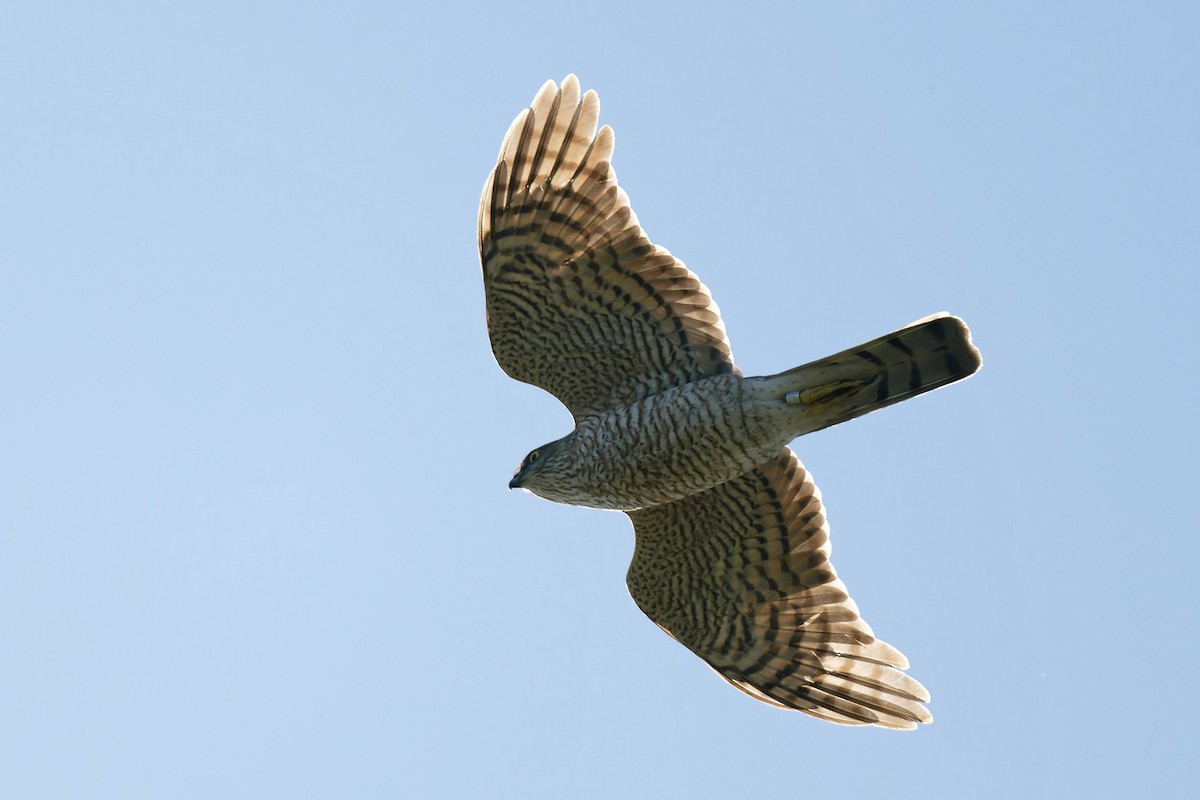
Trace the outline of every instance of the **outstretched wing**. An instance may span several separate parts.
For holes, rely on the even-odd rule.
[[[542,87],[530,107],[517,116],[504,141],[497,164],[484,187],[479,216],[479,240],[492,348],[499,365],[513,378],[545,388],[564,402],[576,418],[625,404],[668,387],[735,370],[718,309],[705,286],[679,261],[644,235],[610,164],[614,135],[607,125],[596,132],[600,101],[592,90],[581,97],[578,80],[570,74],[559,89],[551,80]]]
[[[786,447],[777,459],[735,480],[677,502],[629,512],[635,528],[636,548],[626,581],[636,602],[653,621],[711,665],[721,676],[746,693],[769,704],[796,709],[833,722],[909,729],[933,719],[922,703],[930,698],[921,684],[902,672],[908,665],[902,653],[874,637],[829,561],[828,529],[818,490],[791,450]]]

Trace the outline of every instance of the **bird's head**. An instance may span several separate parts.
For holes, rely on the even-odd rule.
[[[509,483],[509,489],[520,488],[526,489],[544,498],[548,489],[552,493],[556,472],[556,464],[560,459],[564,441],[560,439],[546,444],[531,451],[524,459]]]

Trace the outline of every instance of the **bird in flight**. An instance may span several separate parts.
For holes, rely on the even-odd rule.
[[[478,230],[490,341],[496,360],[508,376],[547,389],[568,407],[576,423],[573,432],[529,452],[509,484],[556,502],[626,512],[634,525],[636,543],[626,585],[644,614],[740,690],[766,703],[836,722],[906,729],[931,720],[926,689],[903,671],[909,665],[902,653],[874,636],[829,560],[828,524],[818,488],[788,445],[793,439],[968,377],[982,364],[965,323],[947,314],[935,314],[878,339],[772,376],[745,377],[735,365],[719,311],[706,287],[677,259],[646,236],[612,170],[613,131],[598,125],[599,99],[571,74],[559,86],[549,80],[511,125],[482,193]]]

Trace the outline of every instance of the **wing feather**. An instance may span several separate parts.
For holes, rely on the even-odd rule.
[[[829,561],[828,527],[817,488],[791,450],[785,447],[778,458],[735,480],[681,501],[630,512],[638,541],[627,579],[633,599],[652,620],[706,661],[728,682],[761,701],[844,724],[871,724],[894,728],[910,728],[933,719],[923,704],[930,697],[919,682],[902,672],[909,664],[899,651],[874,637]]]
[[[706,287],[681,262],[646,236],[611,166],[614,138],[608,125],[597,130],[600,103],[593,90],[581,95],[578,79],[569,75],[560,86],[548,81],[510,127],[481,199],[478,234],[487,301],[489,333],[497,362],[511,377],[543,387],[560,398],[577,417],[623,405],[668,387],[736,370],[718,309]]]

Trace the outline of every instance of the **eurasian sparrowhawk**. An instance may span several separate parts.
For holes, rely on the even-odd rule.
[[[982,364],[963,321],[941,313],[841,353],[768,377],[744,377],[735,365],[716,304],[694,273],[644,234],[610,165],[614,135],[607,125],[597,130],[599,100],[569,75],[559,87],[548,81],[512,124],[482,195],[478,230],[490,339],[497,362],[513,378],[545,388],[567,405],[576,423],[571,434],[529,452],[510,484],[556,502],[626,511],[635,526],[636,546],[626,581],[636,603],[652,620],[712,666],[724,679],[759,700],[841,723],[907,728],[930,721],[927,690],[905,673],[905,656],[873,635],[829,561],[828,528],[819,492],[787,443],[795,438],[967,377]]]

